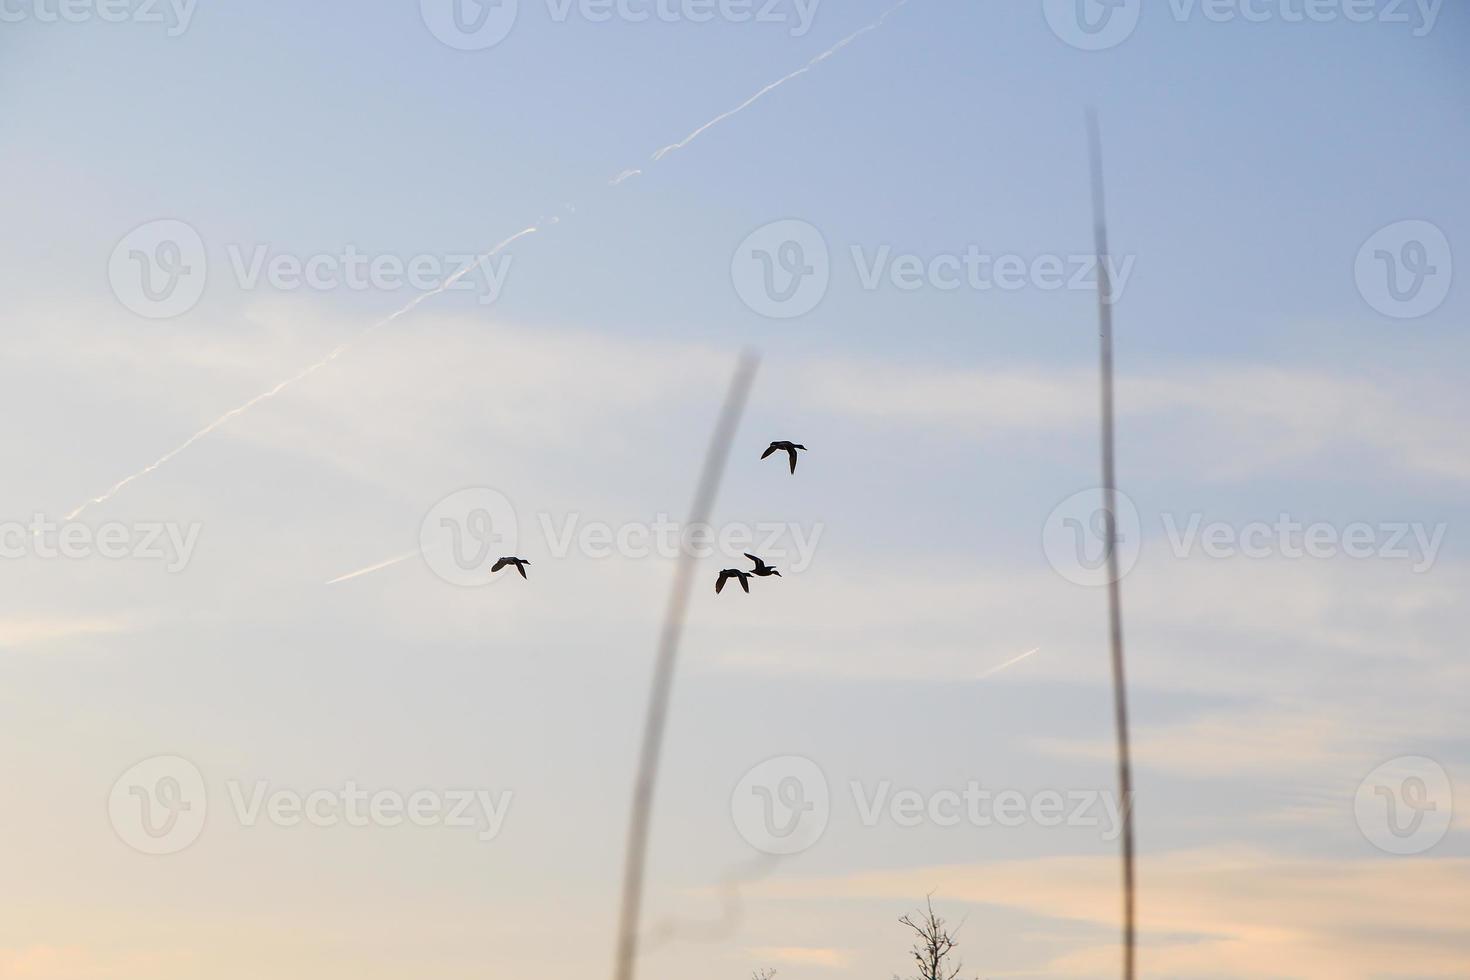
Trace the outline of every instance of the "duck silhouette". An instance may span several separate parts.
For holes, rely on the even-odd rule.
[[[525,566],[531,563],[529,560],[516,557],[501,557],[494,564],[490,570],[492,574],[509,565],[514,565],[519,572],[522,578],[527,578]]]
[[[745,592],[750,593],[749,580],[751,573],[736,569],[721,570],[717,579],[715,590],[718,595],[722,591],[727,581],[732,578],[737,578]]]
[[[764,459],[778,451],[786,451],[789,455],[790,472],[794,474],[797,464],[797,450],[806,451],[806,446],[788,441],[772,441],[760,458]]]
[[[745,553],[745,556],[753,562],[755,566],[751,571],[750,574],[760,577],[774,576],[781,577],[781,573],[773,566],[767,565],[761,558],[749,553]]]

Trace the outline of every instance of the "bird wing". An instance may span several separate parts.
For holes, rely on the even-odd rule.
[[[722,571],[718,577],[715,590],[718,595],[722,590],[729,576],[729,571]]]
[[[491,572],[497,572],[507,565],[509,562],[509,558],[499,558],[494,564],[491,569]]]
[[[527,576],[524,563],[516,560],[515,564],[522,578],[526,580]]]
[[[749,553],[744,553],[744,556],[751,560],[755,565],[757,569],[765,567],[765,563],[758,557]]]
[[[765,459],[776,451],[777,451],[778,447],[774,442],[767,449],[760,458]]]
[[[797,452],[794,447],[787,450],[789,454],[790,472],[794,474],[797,464]]]
[[[744,592],[748,594],[750,592],[748,575],[740,575],[740,581]]]

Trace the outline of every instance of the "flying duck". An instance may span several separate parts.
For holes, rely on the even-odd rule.
[[[797,450],[806,450],[806,446],[788,441],[772,441],[760,458],[765,459],[774,453],[783,450],[789,454],[790,472],[794,474],[797,463]]]
[[[737,578],[745,592],[749,594],[749,579],[751,573],[736,569],[721,570],[717,579],[715,590],[718,595],[722,591],[727,581],[731,578]]]
[[[773,566],[767,565],[761,558],[749,553],[745,553],[745,556],[753,562],[755,566],[750,573],[758,577],[763,577],[772,576],[781,577],[781,573]]]
[[[525,566],[531,563],[529,560],[516,557],[501,557],[495,562],[490,571],[494,573],[509,565],[514,565],[517,569],[523,579],[527,578]]]

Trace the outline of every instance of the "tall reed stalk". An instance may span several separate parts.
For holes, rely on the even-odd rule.
[[[1095,245],[1098,258],[1098,285],[1100,340],[1102,470],[1108,579],[1109,636],[1113,690],[1118,785],[1123,817],[1121,848],[1123,903],[1123,978],[1133,980],[1135,973],[1136,914],[1132,775],[1121,604],[1121,589],[1116,526],[1117,499],[1114,436],[1113,329],[1113,300],[1110,270],[1100,129],[1096,112],[1091,110],[1087,116],[1091,171]]]
[[[614,970],[615,980],[633,980],[636,972],[641,911],[652,808],[676,663],[695,571],[695,559],[687,542],[680,552],[673,585],[659,639],[633,797],[625,859]],[[686,529],[708,525],[730,450],[760,359],[749,350],[740,357],[706,453]]]

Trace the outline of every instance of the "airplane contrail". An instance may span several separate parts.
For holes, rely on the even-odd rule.
[[[364,328],[319,359],[291,376],[226,412],[190,436],[174,448],[143,468],[117,482],[105,492],[82,503],[65,516],[68,521],[74,519],[89,507],[106,502],[132,482],[153,472],[231,420],[332,363],[368,334],[404,316],[425,300],[447,290],[479,263],[492,258],[515,241],[541,230],[542,225],[533,225],[502,241],[491,249],[471,260],[432,289],[417,295],[401,308]]]
[[[910,0],[899,0],[876,20],[842,39],[830,48],[813,58],[802,67],[767,85],[737,106],[715,117],[693,131],[682,140],[659,149],[651,158],[655,161],[659,161],[672,152],[682,149],[713,127],[742,111],[785,83],[808,72],[850,44],[860,36],[880,28],[890,15],[907,4]]]
[[[323,584],[327,585],[336,584],[392,566],[419,555],[420,551],[414,550],[345,574],[329,580]]]
[[[437,286],[416,296],[401,308],[366,327],[302,370],[221,415],[151,463],[118,481],[103,493],[85,501],[65,516],[67,520],[73,519],[92,506],[106,502],[131,483],[153,472],[235,418],[329,365],[368,334],[406,315],[426,299],[444,292],[479,263],[493,257],[514,242],[560,221],[554,217],[523,229],[472,260]],[[788,81],[810,71],[861,36],[877,29],[896,11],[907,4],[910,0],[898,0],[873,22],[845,37],[800,68],[765,86],[739,105],[713,118],[676,143],[660,148],[651,159],[659,161],[669,154],[687,146],[708,130],[748,107]],[[627,169],[607,182],[614,187],[642,173],[641,169]]]
[[[983,672],[976,676],[975,680],[985,679],[1007,669],[1016,664],[1039,652],[1041,648],[1038,647],[1021,654]]]

